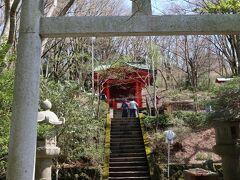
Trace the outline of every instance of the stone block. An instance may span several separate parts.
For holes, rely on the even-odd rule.
[[[216,173],[202,169],[198,168],[194,169],[192,169],[186,170],[184,172],[184,180],[219,180],[219,176]]]

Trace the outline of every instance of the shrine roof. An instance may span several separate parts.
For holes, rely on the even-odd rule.
[[[216,78],[216,83],[222,83],[232,80],[234,78]]]
[[[139,63],[125,63],[121,66],[118,66],[118,67],[111,65],[100,65],[94,68],[94,71],[101,71],[106,70],[112,68],[116,68],[125,67],[127,66],[143,70],[151,70],[151,66],[147,64]]]
[[[152,69],[150,65],[148,64],[144,64],[140,63],[142,64],[138,63],[126,63],[127,65],[135,68],[146,70],[151,70]]]

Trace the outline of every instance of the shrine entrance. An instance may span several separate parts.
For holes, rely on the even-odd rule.
[[[149,65],[143,64],[135,64],[127,63],[119,67],[113,67],[101,69],[95,68],[99,70],[94,71],[95,87],[99,87],[101,94],[106,94],[107,102],[111,108],[116,109],[120,109],[122,103],[125,99],[128,100],[133,99],[139,104],[139,108],[143,108],[143,104],[142,91],[145,87],[153,84],[153,72]],[[99,81],[104,83],[99,85]]]

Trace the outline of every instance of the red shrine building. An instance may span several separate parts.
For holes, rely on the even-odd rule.
[[[122,103],[124,99],[130,100],[128,99],[133,99],[139,104],[139,108],[143,108],[143,104],[142,89],[149,85],[152,85],[153,81],[153,74],[151,69],[149,65],[143,64],[129,63],[125,63],[124,65],[116,67],[112,67],[107,65],[97,67],[94,72],[95,85],[96,89],[98,86],[100,94],[105,94],[107,102],[111,108],[116,109],[121,108]]]

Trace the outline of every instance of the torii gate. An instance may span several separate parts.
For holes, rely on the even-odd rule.
[[[223,34],[240,34],[240,15],[190,15],[156,16],[151,16],[151,0],[133,0],[133,16],[129,17],[110,17],[43,17],[43,0],[23,0],[22,6],[17,54],[15,84],[13,108],[13,115],[11,125],[10,141],[9,150],[7,180],[29,180],[34,179],[35,169],[36,138],[37,136],[37,118],[39,95],[40,64],[41,50],[41,39],[44,38],[82,36],[133,36],[184,35],[200,35]],[[142,16],[135,16],[137,14]]]

